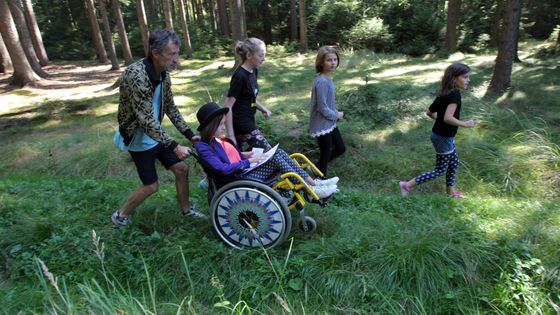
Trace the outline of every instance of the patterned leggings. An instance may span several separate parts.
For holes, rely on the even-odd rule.
[[[456,171],[458,167],[459,161],[458,155],[456,149],[454,151],[448,154],[436,154],[436,163],[435,168],[431,171],[426,172],[420,175],[415,178],[416,183],[419,184],[429,181],[441,176],[445,173],[446,175],[446,184],[449,188],[455,186],[456,182]]]
[[[309,175],[298,165],[292,160],[286,152],[279,148],[278,148],[276,152],[268,161],[251,171],[247,173],[244,177],[249,178],[265,181],[271,178],[273,174],[278,172],[285,173],[290,172],[294,172],[301,176],[304,180]],[[291,180],[295,182],[295,178],[290,177],[290,181]]]
[[[258,128],[248,134],[244,134],[236,135],[236,139],[237,143],[239,149],[243,151],[250,151],[253,147],[260,148],[264,149],[264,151],[269,151],[272,147],[266,139],[263,134]]]

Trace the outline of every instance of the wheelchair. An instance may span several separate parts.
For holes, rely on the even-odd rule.
[[[297,225],[300,230],[306,233],[312,233],[316,230],[317,224],[315,220],[306,214],[305,207],[308,202],[319,204],[322,208],[326,206],[329,198],[320,199],[299,174],[291,172],[280,174],[264,182],[252,179],[216,176],[200,157],[193,151],[192,155],[202,167],[208,178],[208,199],[210,219],[214,229],[221,240],[230,246],[238,249],[259,248],[271,248],[281,245],[289,236],[292,226],[291,210],[297,210],[299,214]],[[289,156],[313,177],[323,178],[322,173],[305,155],[298,153],[294,153]]]

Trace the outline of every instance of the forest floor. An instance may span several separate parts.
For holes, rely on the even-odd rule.
[[[19,113],[23,113],[28,107],[49,99],[62,99],[69,100],[86,98],[89,95],[112,94],[118,91],[110,88],[121,73],[124,67],[116,71],[110,71],[110,65],[102,64],[104,65],[89,63],[66,63],[64,64],[52,64],[43,68],[49,75],[49,77],[36,83],[34,86],[27,86],[23,88],[16,87],[8,84],[13,73],[1,74],[0,79],[0,115],[7,113],[13,113],[16,117]]]

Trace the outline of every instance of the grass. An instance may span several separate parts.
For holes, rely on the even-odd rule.
[[[331,164],[332,175],[340,175],[342,190],[327,208],[308,208],[319,224],[315,235],[305,235],[296,229],[283,247],[267,251],[240,251],[224,246],[206,223],[186,221],[179,217],[172,176],[160,168],[161,189],[135,211],[130,229],[113,229],[108,218],[139,182],[131,161],[111,144],[116,124],[116,94],[91,95],[69,101],[54,99],[0,115],[0,122],[14,122],[0,131],[4,155],[0,156],[0,313],[220,314],[554,314],[560,302],[560,270],[559,145],[559,115],[557,97],[560,79],[556,60],[536,58],[538,47],[530,43],[521,46],[524,63],[515,65],[512,81],[515,85],[507,94],[491,99],[481,99],[491,75],[493,55],[451,55],[447,60],[434,57],[418,58],[362,52],[343,52],[343,64],[335,75],[338,103],[348,118],[339,125],[348,146],[347,155]],[[475,117],[480,123],[477,129],[460,129],[457,141],[462,164],[458,175],[460,188],[472,198],[454,201],[442,195],[442,180],[421,186],[406,200],[397,195],[396,180],[415,175],[433,166],[433,152],[428,139],[431,122],[421,114],[432,98],[443,68],[455,59],[473,67],[472,90],[463,94],[464,117]],[[260,73],[261,102],[273,110],[272,119],[259,121],[265,134],[291,152],[298,151],[317,158],[316,144],[306,134],[307,112],[314,54],[280,55],[268,58]],[[189,123],[196,127],[195,109],[210,99],[222,103],[229,80],[229,59],[184,61],[184,69],[173,76],[176,100]],[[203,172],[191,159],[191,198],[203,212],[207,210],[205,193],[195,186]],[[166,121],[166,128],[179,140],[179,135]]]

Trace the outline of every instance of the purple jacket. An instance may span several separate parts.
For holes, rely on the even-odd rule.
[[[249,160],[244,159],[240,151],[236,148],[240,154],[242,160],[235,163],[230,162],[225,151],[217,140],[213,139],[209,144],[202,141],[199,141],[194,144],[196,150],[199,156],[215,174],[209,174],[210,176],[214,175],[217,176],[226,176],[240,173],[242,169],[248,168],[250,164]],[[235,146],[231,140],[226,138],[225,140]]]

